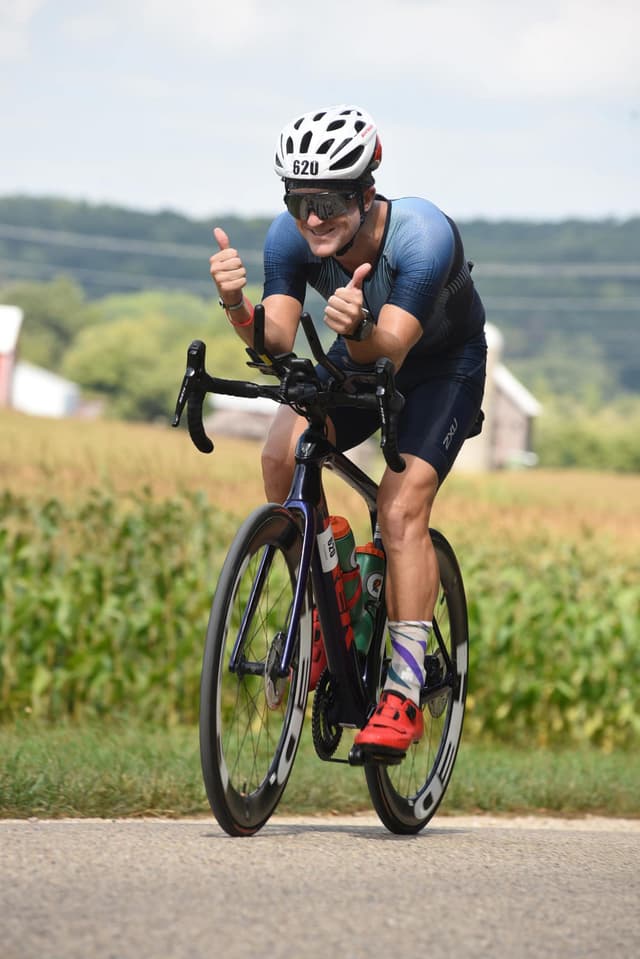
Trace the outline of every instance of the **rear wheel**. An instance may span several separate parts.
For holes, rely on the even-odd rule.
[[[403,761],[396,765],[369,764],[365,766],[367,783],[374,807],[383,823],[393,832],[403,834],[416,833],[426,825],[437,810],[449,783],[461,738],[467,688],[468,664],[468,626],[466,602],[461,573],[452,547],[438,531],[430,530],[439,565],[440,585],[425,663],[426,677],[421,699],[424,717],[425,733],[420,742],[410,747]]]
[[[203,776],[210,805],[221,827],[232,836],[251,835],[261,828],[275,810],[288,780],[299,743],[307,697],[311,650],[311,606],[305,597],[290,670],[283,678],[279,669],[290,621],[301,553],[301,532],[288,510],[269,503],[255,511],[240,528],[223,565],[210,616],[202,668],[200,714],[200,747]]]

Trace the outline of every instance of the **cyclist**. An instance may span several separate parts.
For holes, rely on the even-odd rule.
[[[265,241],[263,299],[267,347],[273,352],[292,351],[308,283],[327,299],[323,320],[337,336],[327,355],[338,365],[352,370],[371,366],[383,355],[395,363],[397,387],[406,397],[398,428],[399,450],[407,462],[403,473],[386,470],[379,485],[378,518],[387,557],[386,599],[393,656],[378,707],[354,740],[365,748],[404,751],[424,734],[419,692],[424,681],[424,659],[440,575],[428,530],[434,498],[479,415],[486,370],[485,315],[455,223],[428,200],[412,197],[391,200],[376,192],[373,175],[383,155],[376,126],[369,114],[355,106],[341,105],[300,115],[284,127],[276,143],[275,170],[284,182],[285,211],[272,222]],[[246,269],[222,228],[213,230],[219,249],[210,259],[210,271],[229,320],[245,343],[252,344],[253,307],[244,295]],[[283,502],[289,490],[297,439],[307,422],[286,406],[280,406],[261,455],[267,500]],[[365,410],[339,409],[331,416],[330,437],[342,451],[353,448],[378,429],[376,414]],[[322,639],[314,639],[312,688],[325,664]]]

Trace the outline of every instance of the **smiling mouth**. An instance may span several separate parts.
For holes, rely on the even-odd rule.
[[[314,237],[322,239],[331,235],[335,232],[335,228],[330,228],[330,229],[320,232],[314,229],[309,230]]]

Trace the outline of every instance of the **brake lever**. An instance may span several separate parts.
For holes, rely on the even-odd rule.
[[[193,443],[202,453],[211,453],[215,446],[206,433],[203,422],[203,404],[206,391],[199,382],[205,374],[205,363],[206,347],[203,341],[195,340],[190,345],[187,352],[187,366],[177,401],[172,426],[178,427],[186,401],[187,407],[187,421],[189,433]]]
[[[179,426],[184,407],[190,391],[192,380],[204,371],[204,361],[206,349],[205,344],[199,340],[193,340],[187,351],[187,365],[178,396],[173,419],[171,424],[174,428]]]

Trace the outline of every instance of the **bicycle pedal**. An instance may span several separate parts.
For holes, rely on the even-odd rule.
[[[388,747],[376,746],[366,746],[354,744],[351,749],[348,755],[348,761],[350,765],[361,766],[368,764],[377,765],[397,765],[401,763],[406,756],[406,752]]]

